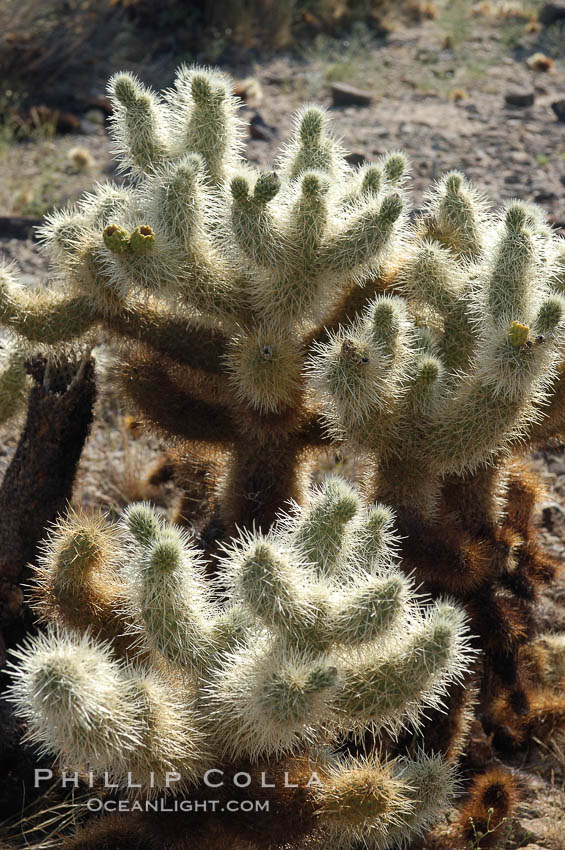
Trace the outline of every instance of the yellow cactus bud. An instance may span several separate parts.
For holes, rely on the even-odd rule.
[[[528,326],[516,321],[511,324],[508,334],[509,340],[514,347],[520,347],[528,342],[530,329]]]
[[[128,250],[130,237],[128,232],[122,227],[115,224],[110,224],[103,230],[103,239],[106,246],[112,253],[121,254]]]
[[[153,229],[147,225],[143,225],[135,228],[130,237],[130,246],[133,253],[140,255],[147,253],[151,250],[155,241],[155,237]]]

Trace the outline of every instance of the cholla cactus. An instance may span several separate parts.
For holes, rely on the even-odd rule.
[[[116,74],[109,86],[114,109],[112,128],[120,168],[133,176],[128,186],[105,185],[48,221],[43,233],[60,291],[28,294],[16,291],[7,268],[0,275],[0,318],[17,333],[37,342],[55,344],[82,336],[100,324],[121,340],[121,383],[148,420],[177,439],[228,448],[232,459],[222,480],[219,518],[225,529],[258,521],[267,528],[285,499],[302,497],[303,481],[300,459],[328,441],[328,434],[367,450],[379,460],[379,498],[396,505],[418,503],[424,513],[434,513],[441,476],[472,472],[522,439],[560,429],[564,416],[559,364],[562,333],[563,243],[552,235],[538,209],[514,201],[497,217],[457,171],[446,176],[430,193],[426,212],[413,229],[406,229],[405,158],[399,153],[354,170],[348,165],[321,108],[307,105],[297,114],[295,135],[278,160],[275,171],[257,172],[240,162],[242,126],[227,78],[217,72],[182,67],[171,89],[157,96],[129,74]],[[326,403],[324,417],[306,389],[304,362],[309,350],[315,352],[309,368]]]
[[[417,730],[422,709],[439,705],[449,683],[458,680],[472,659],[463,612],[447,599],[425,607],[415,594],[412,582],[398,568],[390,511],[379,505],[365,509],[357,492],[340,479],[329,479],[302,509],[296,507],[269,534],[244,534],[225,548],[222,557],[223,593],[213,594],[201,553],[184,529],[165,523],[147,504],[131,505],[120,524],[102,526],[74,513],[56,528],[46,549],[36,591],[50,630],[18,650],[11,696],[18,713],[28,721],[29,738],[72,770],[87,765],[120,783],[140,785],[148,795],[166,790],[168,773],[180,773],[184,787],[196,786],[210,765],[235,770],[244,763],[267,766],[302,757],[306,750],[318,780],[301,789],[303,810],[290,819],[286,841],[293,841],[292,827],[312,811],[310,846],[353,847],[359,839],[372,847],[383,848],[425,828],[438,814],[454,789],[453,767],[439,755],[387,761],[372,755],[332,755],[332,748],[352,734],[359,743],[367,733],[397,735],[405,726]],[[137,639],[139,657],[119,658],[124,646],[117,639],[100,640],[102,618],[115,631],[115,618]],[[91,613],[78,622],[76,613],[87,586]]]
[[[54,344],[78,338],[100,324],[123,342],[121,383],[148,420],[176,439],[205,442],[231,450],[232,460],[224,480],[219,521],[250,527],[254,518],[266,529],[286,498],[302,499],[303,483],[298,461],[313,448],[327,443],[315,408],[306,391],[303,367],[307,345],[343,316],[355,314],[360,287],[373,292],[375,276],[385,273],[403,227],[405,202],[401,186],[407,165],[402,154],[393,154],[374,165],[355,170],[349,167],[320,107],[307,106],[297,114],[295,136],[276,164],[276,171],[256,173],[240,161],[241,122],[228,79],[216,72],[182,67],[172,89],[157,97],[130,74],[117,74],[109,85],[114,111],[112,126],[120,168],[133,176],[128,186],[101,185],[71,208],[52,216],[42,232],[59,286],[56,296],[50,291],[27,295],[16,290],[7,269],[0,279],[0,320],[31,341]]]
[[[251,527],[254,519],[267,530],[284,500],[303,498],[304,458],[331,439],[352,443],[373,455],[378,463],[378,498],[395,505],[418,505],[424,514],[434,515],[442,476],[471,473],[521,440],[559,431],[565,417],[559,368],[562,336],[563,243],[552,235],[538,208],[514,202],[497,217],[458,172],[450,173],[431,191],[425,213],[413,228],[406,227],[405,159],[399,152],[357,169],[350,168],[321,108],[307,105],[296,116],[294,136],[270,172],[257,172],[240,161],[242,126],[228,79],[215,71],[182,67],[172,88],[158,97],[130,74],[116,74],[109,87],[114,109],[112,128],[120,168],[132,174],[127,186],[105,185],[48,221],[43,233],[60,291],[28,294],[16,291],[7,268],[0,277],[0,319],[29,340],[52,344],[79,338],[101,324],[120,342],[121,384],[148,421],[189,447],[204,443],[229,452],[230,462],[219,483],[216,528]],[[309,371],[317,392],[306,386]]]
[[[374,299],[363,315],[331,332],[327,341],[317,343],[308,368],[314,385],[325,399],[324,419],[334,438],[354,445],[372,457],[372,474],[366,485],[371,498],[384,500],[397,510],[405,557],[433,593],[452,592],[471,610],[473,631],[480,636],[486,666],[480,695],[485,709],[500,689],[511,703],[524,706],[537,699],[520,658],[520,647],[533,633],[532,606],[539,586],[553,577],[555,566],[536,545],[532,516],[540,491],[530,471],[507,458],[520,447],[560,433],[563,426],[562,380],[563,346],[563,241],[552,235],[539,209],[516,201],[496,216],[459,173],[452,172],[431,191],[424,214],[417,219],[402,250],[398,271],[387,292]]]
[[[132,176],[124,186],[99,186],[74,207],[52,217],[43,231],[57,286],[33,293],[17,290],[7,269],[0,273],[0,320],[19,336],[54,348],[104,328],[113,341],[120,385],[147,421],[171,437],[185,474],[202,460],[208,510],[197,532],[208,551],[239,528],[267,535],[284,501],[304,503],[307,463],[313,452],[334,443],[353,447],[367,460],[366,497],[394,507],[402,540],[403,563],[432,594],[454,596],[466,606],[483,650],[484,672],[478,692],[486,718],[497,690],[514,705],[526,706],[528,696],[520,648],[534,633],[533,605],[539,586],[553,577],[554,565],[538,547],[533,514],[539,489],[530,472],[510,454],[565,431],[565,359],[563,355],[564,242],[551,232],[538,208],[515,201],[496,214],[458,172],[449,173],[431,190],[424,214],[408,225],[404,156],[395,152],[374,164],[350,168],[321,108],[308,105],[297,114],[294,136],[270,171],[258,172],[240,161],[241,125],[227,79],[214,71],[181,67],[172,89],[157,96],[129,74],[118,74],[109,85],[114,108],[113,131],[120,167]],[[198,579],[201,569],[195,553],[183,560],[168,602],[186,613],[160,624],[203,637],[188,649],[174,632],[154,635],[145,652],[175,650],[180,665],[206,666],[219,638],[192,618],[209,603]],[[323,623],[332,621],[318,584],[296,598],[294,569],[275,571],[276,560],[266,562],[306,635],[324,649]],[[332,531],[316,537],[313,527],[297,534],[296,549],[302,551],[301,533],[309,542],[302,555],[329,576],[340,561],[341,528],[350,530],[347,499]],[[325,666],[308,697],[303,693],[305,706],[333,691]],[[160,589],[128,581],[149,612]],[[226,670],[240,714],[249,717],[240,681]],[[461,687],[449,721],[454,729],[467,714]],[[114,640],[116,626],[104,617],[94,625],[100,638]],[[368,526],[362,531],[366,546],[378,545],[379,533]],[[284,635],[288,653],[297,651],[291,635]],[[211,679],[209,697],[222,701]],[[229,644],[231,624],[221,632]]]

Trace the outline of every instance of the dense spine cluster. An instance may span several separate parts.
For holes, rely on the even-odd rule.
[[[359,321],[340,326],[327,342],[318,344],[309,369],[317,386],[326,397],[325,418],[336,438],[359,447],[373,457],[373,475],[367,486],[371,497],[384,500],[397,509],[400,531],[407,536],[402,552],[432,593],[451,592],[468,607],[483,653],[485,671],[481,684],[481,701],[498,744],[512,747],[525,739],[524,727],[530,704],[535,718],[528,729],[554,727],[563,723],[562,699],[541,693],[522,658],[521,648],[534,634],[533,606],[540,588],[554,576],[555,566],[535,542],[534,510],[540,492],[531,471],[508,456],[536,440],[553,402],[559,406],[564,304],[559,286],[563,246],[543,222],[539,210],[515,201],[499,217],[493,216],[461,175],[452,172],[430,194],[427,209],[412,229],[412,241],[389,292],[376,298]]]
[[[228,80],[219,73],[181,67],[171,90],[158,97],[129,74],[117,74],[109,84],[114,109],[112,130],[121,167],[132,175],[128,186],[102,185],[71,208],[51,216],[42,233],[60,287],[31,294],[18,292],[7,268],[1,276],[0,320],[30,342],[60,346],[103,327],[112,333],[120,351],[119,381],[147,421],[175,439],[211,443],[230,452],[216,519],[229,533],[235,523],[249,527],[254,520],[267,529],[284,500],[303,497],[304,480],[298,469],[305,457],[328,441],[307,388],[304,367],[309,342],[325,333],[325,326],[355,312],[359,289],[386,271],[405,219],[402,185],[407,164],[401,154],[391,154],[378,164],[352,170],[329,130],[325,110],[308,105],[297,114],[295,136],[271,172],[256,173],[240,160],[242,126]],[[159,399],[166,386],[170,398],[165,411]]]
[[[83,766],[152,795],[167,791],[167,773],[178,772],[182,788],[196,787],[211,763],[234,768],[244,763],[266,766],[308,753],[318,778],[306,791],[306,803],[316,817],[311,839],[321,846],[350,847],[359,839],[378,849],[420,831],[433,820],[454,790],[453,766],[440,756],[416,755],[415,759],[386,760],[363,750],[363,737],[386,731],[394,737],[404,728],[417,729],[423,709],[438,706],[450,683],[462,677],[472,657],[464,614],[449,599],[425,605],[398,566],[390,511],[378,505],[365,509],[356,490],[340,479],[330,478],[302,509],[295,506],[269,534],[244,534],[225,548],[222,558],[222,593],[207,579],[202,554],[185,530],[169,524],[147,504],[131,505],[121,523],[111,525],[73,514],[59,524],[45,548],[34,595],[49,629],[16,652],[11,698],[28,724],[28,737],[72,771]],[[349,740],[359,754],[341,755],[335,749]],[[124,647],[123,633],[136,639]]]

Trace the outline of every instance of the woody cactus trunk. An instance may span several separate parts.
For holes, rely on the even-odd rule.
[[[14,456],[4,475],[0,489],[0,571],[2,610],[0,641],[0,668],[5,664],[5,647],[14,646],[24,635],[30,624],[30,616],[24,605],[21,585],[29,579],[29,565],[36,560],[38,544],[58,515],[64,512],[72,495],[72,486],[78,462],[92,419],[94,397],[93,362],[87,357],[75,362],[72,358],[52,364],[39,355],[25,364],[21,352],[14,351],[4,373],[18,371],[18,379],[10,388],[11,403],[5,412],[11,415],[22,404],[27,372],[34,382],[29,390],[25,425]]]
[[[53,360],[41,355],[28,356],[25,349],[7,340],[0,377],[0,420],[3,424],[25,409],[25,422],[16,449],[4,474],[0,488],[0,670],[0,755],[7,781],[0,783],[0,821],[10,816],[21,806],[21,785],[33,782],[33,767],[37,760],[30,750],[21,747],[22,730],[10,714],[8,705],[3,698],[7,682],[5,667],[7,651],[16,646],[34,627],[34,616],[25,598],[24,589],[38,555],[38,545],[52,523],[67,509],[80,456],[92,421],[95,392],[94,365],[88,353],[78,357],[68,353]]]
[[[156,479],[170,471],[188,490],[176,519],[197,534],[162,570],[193,560],[196,541],[209,557],[238,532],[244,534],[242,546],[258,545],[255,535],[278,535],[277,516],[290,503],[309,511],[308,482],[312,458],[332,445],[356,452],[365,471],[362,487],[365,503],[391,506],[400,534],[401,567],[434,597],[448,597],[466,610],[479,657],[464,664],[467,688],[448,677],[441,681],[450,694],[449,712],[425,727],[418,744],[453,761],[460,751],[477,687],[483,722],[501,746],[520,746],[534,731],[562,723],[564,706],[556,686],[559,654],[535,639],[535,602],[541,586],[552,579],[556,567],[538,546],[534,515],[540,485],[519,456],[532,446],[560,436],[565,427],[564,346],[565,243],[546,226],[541,209],[516,201],[495,213],[459,172],[446,175],[429,193],[425,211],[410,224],[406,159],[395,151],[374,164],[351,169],[321,107],[305,106],[296,116],[295,133],[270,172],[258,172],[241,161],[242,126],[228,80],[218,72],[181,67],[172,88],[157,96],[130,74],[118,74],[109,82],[114,111],[112,129],[120,168],[131,175],[125,186],[101,185],[74,206],[51,217],[42,231],[57,285],[31,293],[18,290],[8,269],[0,274],[0,318],[16,337],[55,351],[102,331],[113,352],[115,378],[143,421],[170,440],[171,452]],[[331,615],[331,577],[319,563],[320,546],[348,548],[340,535],[357,511],[323,525],[324,541],[298,548],[306,564],[262,553],[255,564],[256,578],[269,576],[269,594],[250,603],[270,650],[282,639],[275,613],[296,605],[294,638],[284,637],[286,655],[264,665],[277,679],[278,703],[288,705],[288,662],[293,656],[294,700],[321,721],[328,687],[330,714],[340,716],[347,652],[340,648],[338,659],[298,673],[295,639],[300,632],[303,653],[330,651],[317,631]],[[87,622],[66,622],[46,578],[37,603],[50,621],[62,617],[71,633],[49,637],[24,653],[20,700],[33,696],[32,672],[49,653],[89,657],[104,669],[104,684],[141,712],[129,672],[112,666],[110,655],[136,655],[120,625],[125,609],[134,623],[147,608],[139,598],[127,606],[111,581],[102,607],[95,602],[97,583],[83,586],[83,606],[101,646],[71,636],[85,631]],[[222,669],[232,684],[241,719],[212,732],[212,739],[239,741],[233,729],[248,722],[257,743],[265,731],[244,692],[264,661],[257,656],[249,680],[239,675],[249,658],[221,662],[210,632],[201,653],[193,601],[186,599],[190,617],[180,616],[172,642],[182,657],[169,658],[170,643],[150,638],[143,651],[177,665],[210,664],[210,681],[189,698],[201,706],[214,699],[213,670]],[[202,565],[219,597],[241,594],[243,562],[237,555],[238,570],[216,557]],[[355,725],[350,719],[339,728],[355,751],[362,740],[376,759],[382,724]],[[38,707],[28,718],[51,752],[63,746]],[[125,559],[118,548],[100,560],[123,579]],[[391,823],[370,838],[380,847],[395,839]],[[138,552],[140,575],[151,576],[151,556]],[[324,582],[311,588],[312,570],[322,569]],[[194,500],[195,481],[202,481],[205,498]],[[338,846],[362,836],[356,826]],[[225,707],[218,704],[215,722],[221,724]],[[379,534],[363,537],[369,551]],[[303,565],[310,578],[296,579]],[[399,733],[400,707],[392,731]]]

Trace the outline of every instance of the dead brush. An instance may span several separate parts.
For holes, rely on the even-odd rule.
[[[0,822],[0,850],[48,850],[60,847],[65,835],[78,826],[79,820],[78,812],[81,806],[92,795],[92,791],[76,793],[75,789],[62,793],[60,783],[54,780],[45,790],[12,817]]]
[[[163,495],[148,477],[148,470],[154,461],[156,450],[155,442],[147,433],[139,429],[132,429],[127,415],[120,415],[111,430],[97,429],[85,452],[82,468],[79,472],[75,501],[81,504],[97,504],[112,512],[117,512],[132,502],[149,500],[159,504],[163,502]]]
[[[22,93],[24,100],[32,103],[45,102],[54,103],[57,99],[57,86],[63,82],[62,78],[73,80],[73,89],[80,90],[80,80],[85,78],[85,68],[90,73],[89,57],[95,56],[102,46],[110,44],[123,19],[122,15],[105,0],[43,0],[39,2],[35,0],[4,0],[2,7],[4,25],[0,34],[0,66],[6,87]],[[62,97],[72,98],[72,90],[65,83],[61,87]]]

